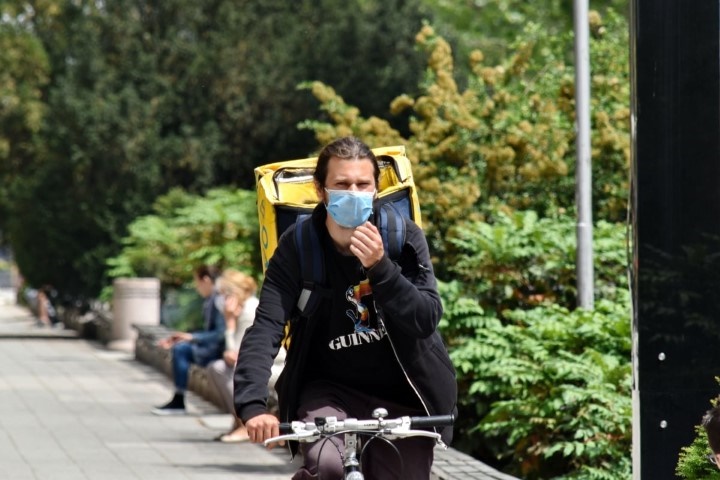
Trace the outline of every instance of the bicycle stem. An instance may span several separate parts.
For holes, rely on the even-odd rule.
[[[357,457],[357,436],[355,433],[345,432],[345,458],[343,464],[344,478],[347,480],[362,480],[365,478],[359,469],[359,461]]]

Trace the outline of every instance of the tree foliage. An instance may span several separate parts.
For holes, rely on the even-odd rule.
[[[575,194],[575,154],[573,69],[564,59],[571,38],[567,33],[549,37],[539,25],[530,24],[515,45],[515,53],[500,65],[485,65],[482,52],[475,51],[469,59],[473,73],[465,90],[460,89],[454,78],[454,62],[449,44],[426,25],[418,35],[418,45],[428,54],[428,73],[418,97],[404,95],[396,98],[391,106],[393,112],[411,111],[410,136],[406,139],[385,120],[372,116],[363,117],[357,107],[349,105],[331,87],[318,83],[309,86],[330,118],[330,122],[308,121],[303,126],[314,130],[320,142],[351,133],[366,139],[373,145],[407,144],[421,198],[424,226],[434,252],[448,265],[455,262],[451,242],[457,226],[469,220],[481,220],[499,204],[512,209],[534,210],[542,216],[573,209]],[[629,150],[629,92],[626,23],[622,17],[610,12],[604,21],[594,12],[589,19],[593,33],[591,52],[598,51],[598,67],[593,70],[593,194],[594,216],[609,221],[623,221],[627,207]]]
[[[0,23],[0,188],[0,230],[1,232],[8,217],[12,191],[16,184],[18,176],[32,171],[32,160],[40,148],[41,141],[38,135],[46,108],[42,98],[43,88],[48,83],[49,66],[48,59],[40,41],[29,31],[17,22],[9,22]],[[0,15],[9,13],[4,9],[0,9]]]
[[[449,40],[462,57],[467,57],[472,50],[478,49],[484,52],[492,62],[496,62],[508,56],[511,51],[510,44],[525,25],[531,22],[541,24],[549,35],[553,35],[572,30],[574,18],[573,14],[574,0],[552,0],[541,3],[516,0],[422,0],[435,14],[434,24],[441,35]],[[629,2],[625,0],[589,0],[590,8],[602,13],[610,9],[626,14],[629,14]]]
[[[330,82],[368,111],[388,116],[386,105],[395,95],[416,89],[423,61],[414,49],[414,37],[423,16],[417,0],[296,1],[237,2],[222,0],[148,2],[40,1],[11,0],[2,4],[0,23],[1,61],[0,90],[11,102],[0,111],[0,224],[17,255],[18,265],[30,284],[54,283],[70,294],[95,295],[106,281],[104,259],[117,254],[129,223],[137,216],[148,213],[153,200],[175,186],[197,194],[219,185],[252,186],[254,166],[283,158],[304,157],[316,146],[311,134],[294,128],[317,105],[312,96],[295,91],[299,82],[315,79]],[[362,67],[372,61],[373,68]]]

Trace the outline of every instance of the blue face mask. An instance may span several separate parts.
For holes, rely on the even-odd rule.
[[[333,190],[325,189],[328,194],[328,202],[326,206],[328,212],[332,219],[339,225],[346,228],[354,228],[362,224],[368,220],[373,210],[373,202],[376,191],[368,192],[364,192],[345,190]]]

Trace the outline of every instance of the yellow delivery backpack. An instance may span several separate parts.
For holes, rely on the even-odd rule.
[[[313,175],[317,157],[279,162],[260,166],[255,169],[257,192],[257,201],[260,231],[260,244],[264,272],[277,245],[278,237],[300,217],[310,214],[319,201],[313,181]],[[393,210],[421,226],[420,211],[418,197],[412,174],[410,160],[406,157],[404,146],[393,146],[373,149],[380,167],[377,207],[391,206]]]

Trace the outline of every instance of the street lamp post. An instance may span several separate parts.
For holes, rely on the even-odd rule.
[[[588,0],[574,0],[575,84],[576,116],[576,147],[577,151],[576,172],[576,191],[577,221],[576,225],[577,247],[576,262],[578,307],[592,309],[594,305],[593,233],[591,180],[590,105],[590,81]]]

